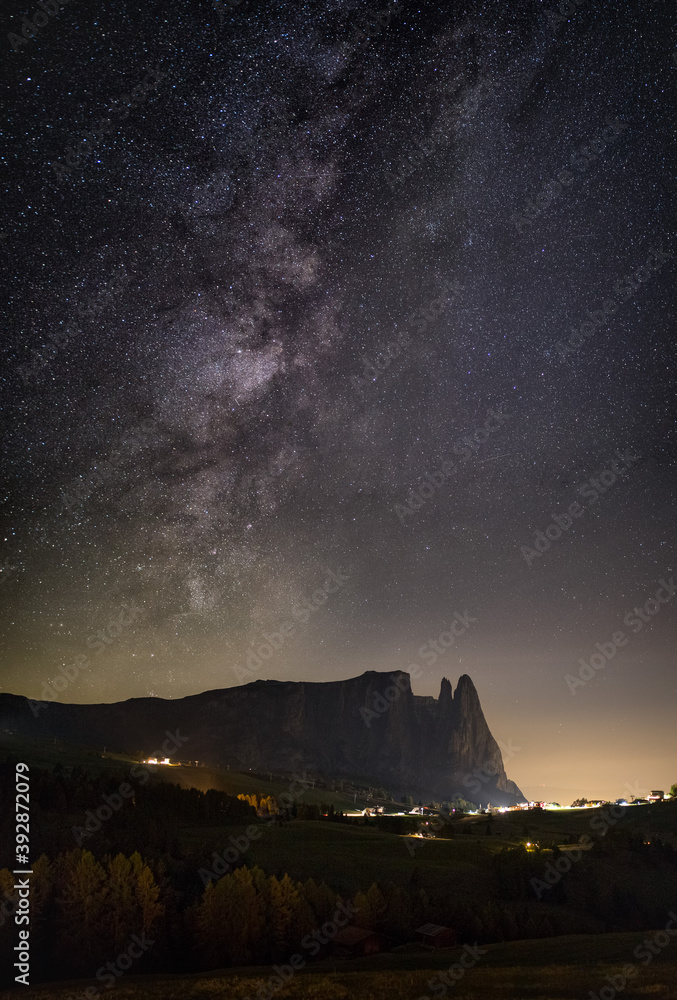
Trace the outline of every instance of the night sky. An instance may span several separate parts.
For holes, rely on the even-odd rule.
[[[675,363],[677,26],[672,5],[581,3],[494,3],[384,6],[364,37],[368,7],[339,0],[309,3],[70,4],[51,14],[14,2],[2,20],[2,75],[10,107],[0,143],[5,211],[0,237],[6,304],[3,341],[2,690],[38,698],[63,667],[74,675],[59,701],[111,701],[146,695],[173,698],[256,679],[336,680],[366,671],[421,668],[413,692],[438,696],[441,677],[472,676],[494,737],[519,748],[505,768],[527,795],[569,803],[577,795],[617,797],[677,782],[675,535]],[[450,648],[429,646],[450,629],[456,612],[468,625]],[[331,571],[340,582],[315,598]],[[20,37],[26,13],[40,25]]]

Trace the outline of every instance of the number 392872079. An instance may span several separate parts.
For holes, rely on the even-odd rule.
[[[20,864],[28,864],[29,839],[29,798],[28,765],[21,763],[16,763],[16,808],[15,812],[16,830],[16,862]]]

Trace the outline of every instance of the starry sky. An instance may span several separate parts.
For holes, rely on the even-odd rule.
[[[675,597],[656,602],[656,591],[675,574],[675,213],[677,26],[670,5],[443,3],[367,6],[345,0],[267,5],[257,0],[100,5],[71,3],[47,15],[13,1],[3,14],[2,84],[9,100],[0,151],[5,208],[0,236],[4,283],[1,607],[2,690],[37,698],[63,668],[74,675],[59,700],[86,703],[149,695],[171,698],[257,679],[334,680],[376,670],[420,668],[415,694],[438,695],[441,677],[472,676],[493,735],[519,749],[506,764],[508,774],[533,798],[618,797],[677,782]],[[589,680],[571,684],[600,643],[613,653]],[[457,613],[469,623],[450,648],[441,643]],[[629,622],[650,601],[641,629]],[[622,630],[623,648],[606,645]]]

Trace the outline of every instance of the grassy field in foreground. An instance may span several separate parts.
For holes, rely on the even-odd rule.
[[[650,934],[624,933],[515,942],[486,946],[486,952],[448,994],[462,1000],[587,1000],[591,991],[595,994],[606,984],[604,976],[616,976],[626,963],[635,963],[638,971],[619,994],[625,1000],[677,1000],[677,939],[663,949],[648,965],[637,964],[632,951]],[[441,996],[440,987],[432,994],[427,985],[430,978],[459,960],[459,948],[433,954],[386,954],[356,961],[327,960],[297,973],[276,995],[286,1000],[413,1000],[425,996]],[[242,969],[185,976],[124,977],[114,990],[117,1000],[240,1000],[255,997],[258,989],[273,975],[273,970]],[[75,1000],[96,980],[22,989],[22,995],[30,1000]],[[0,998],[16,996],[16,991],[2,991]]]

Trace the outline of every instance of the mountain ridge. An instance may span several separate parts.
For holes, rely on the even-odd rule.
[[[177,699],[134,698],[119,702],[85,705],[31,700],[18,695],[0,694],[0,728],[35,737],[56,737],[75,743],[102,744],[145,756],[158,748],[167,732],[177,728],[186,740],[182,756],[239,770],[307,770],[338,777],[368,776],[397,792],[446,800],[459,796],[481,804],[508,805],[525,799],[518,787],[506,776],[501,751],[486,722],[474,684],[468,675],[460,675],[455,692],[448,678],[442,679],[438,698],[413,694],[409,673],[399,670],[384,672],[371,670],[352,678],[335,681],[258,680],[231,688],[218,688]]]

